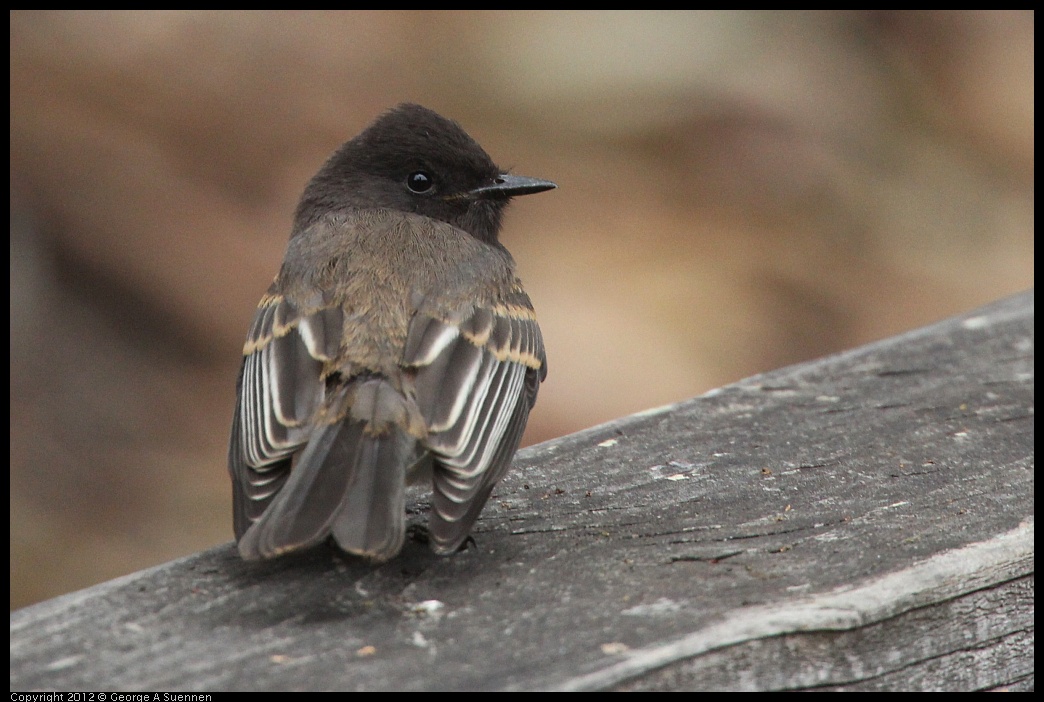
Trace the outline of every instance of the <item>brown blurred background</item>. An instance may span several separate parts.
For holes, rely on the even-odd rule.
[[[1033,14],[1028,12],[795,13],[33,12],[11,12],[11,608],[15,608],[228,541],[232,535],[225,453],[242,339],[255,306],[281,261],[296,197],[328,154],[385,109],[403,100],[417,101],[457,120],[505,167],[558,182],[560,190],[515,203],[503,238],[518,263],[545,332],[550,370],[524,442],[534,443],[636,411],[693,396],[744,376],[857,345],[949,316],[1033,286]]]

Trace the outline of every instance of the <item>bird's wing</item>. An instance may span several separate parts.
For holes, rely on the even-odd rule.
[[[294,303],[274,291],[274,286],[260,302],[244,346],[244,358],[240,373],[229,453],[229,467],[233,484],[234,523],[237,540],[257,520],[286,481],[291,467],[291,454],[309,440],[315,413],[324,398],[323,364],[337,355],[344,315],[339,306],[325,306],[319,296],[307,304]]]
[[[502,304],[473,308],[457,321],[418,312],[411,323],[404,350],[404,365],[415,370],[416,400],[430,432],[424,444],[434,455],[434,490],[430,530],[433,547],[440,553],[452,552],[464,541],[496,482],[504,475],[520,440],[540,382],[546,374],[546,360],[541,333],[527,298],[523,304]]]

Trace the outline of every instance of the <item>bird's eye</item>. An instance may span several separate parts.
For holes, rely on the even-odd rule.
[[[407,186],[412,192],[420,194],[430,191],[434,186],[434,181],[430,174],[424,171],[417,171],[408,176],[406,182]]]

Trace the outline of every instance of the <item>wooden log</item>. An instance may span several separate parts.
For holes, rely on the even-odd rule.
[[[1033,689],[1033,571],[1034,365],[1032,291],[944,322],[848,352],[751,378],[692,400],[625,418],[524,450],[482,514],[469,550],[438,558],[419,540],[409,540],[401,556],[379,567],[339,556],[330,547],[262,564],[242,562],[230,544],[11,613],[11,690],[492,690]],[[427,506],[418,500],[410,520],[423,524]]]

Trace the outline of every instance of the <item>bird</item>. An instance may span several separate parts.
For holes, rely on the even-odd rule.
[[[524,290],[511,255],[498,238],[506,206],[512,198],[557,188],[554,182],[516,175],[502,169],[458,123],[419,105],[404,102],[384,113],[332,154],[305,188],[295,212],[286,253],[278,274],[259,302],[243,348],[228,456],[232,484],[234,530],[240,555],[247,560],[272,558],[332,541],[342,551],[380,564],[400,553],[406,534],[405,485],[431,481],[431,507],[427,529],[430,548],[442,556],[460,550],[495,485],[508,471],[548,368],[544,345],[531,300]]]

